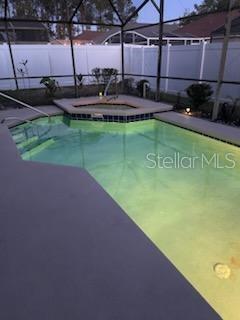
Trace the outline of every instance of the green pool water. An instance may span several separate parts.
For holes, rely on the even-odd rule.
[[[22,159],[81,167],[87,170],[117,202],[153,242],[213,307],[223,319],[232,320],[240,319],[240,149],[236,147],[154,120],[143,121],[126,124],[82,121],[68,121],[56,116],[50,124],[44,119],[35,120],[35,127],[24,125],[12,129],[12,134],[22,155]],[[197,160],[194,166],[190,167],[188,159],[195,157],[202,157],[202,153],[209,160],[215,153],[218,157],[220,168],[216,168],[216,163],[207,164]],[[167,167],[161,164],[154,168],[155,155],[167,158]],[[177,155],[182,160],[185,156],[184,167],[177,165],[169,165],[169,159],[176,159]],[[217,275],[215,266],[219,264],[227,265],[228,273]],[[235,168],[227,168],[233,165],[228,159],[235,160]]]

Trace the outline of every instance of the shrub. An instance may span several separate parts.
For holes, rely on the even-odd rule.
[[[231,99],[231,103],[226,102],[222,104],[221,109],[219,115],[219,119],[226,123],[232,123],[236,125],[239,125],[240,123],[240,100],[239,98],[235,99],[234,99],[230,97],[227,97]]]
[[[93,69],[92,70],[92,74],[95,78],[98,85],[99,84],[101,76],[101,69],[99,68],[95,68]]]
[[[115,80],[116,83],[117,81],[118,70],[113,68],[105,68],[101,69],[99,68],[95,68],[93,69],[92,70],[92,74],[94,78],[95,78],[99,89],[99,85],[102,84],[107,85],[108,81],[110,80],[111,76],[114,76]]]
[[[139,93],[140,96],[143,97],[143,88],[145,83],[148,83],[149,85],[149,81],[145,79],[143,79],[137,82],[137,89]],[[150,87],[148,86],[146,94],[147,93],[148,93],[150,89]]]
[[[134,90],[133,86],[134,82],[134,79],[132,78],[125,78],[123,82],[121,80],[119,83],[120,88],[121,88],[123,84],[124,88],[124,93],[128,93],[127,94],[133,93]]]
[[[200,106],[209,101],[213,93],[212,89],[210,85],[205,83],[201,84],[200,84],[196,83],[198,84],[193,84],[189,86],[186,90],[187,94],[191,101],[194,108],[198,109]]]
[[[43,84],[46,88],[46,93],[50,95],[50,96],[54,96],[55,92],[59,89],[60,91],[60,87],[58,81],[56,81],[56,80],[49,77],[43,77],[40,82],[40,84]]]
[[[78,74],[77,76],[76,74],[77,83],[79,88],[82,88],[83,84],[84,78],[82,74]]]

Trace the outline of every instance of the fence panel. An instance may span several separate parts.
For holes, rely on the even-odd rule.
[[[0,46],[0,78],[7,78],[14,77],[9,51],[8,46],[5,44],[4,44]],[[9,89],[15,89],[15,81],[13,80],[1,80],[0,83],[0,89],[6,90]]]
[[[211,44],[181,46],[164,46],[162,56],[162,76],[217,80],[218,74],[222,43],[213,43]],[[60,85],[64,86],[73,85],[73,71],[70,45],[12,45],[12,49],[16,68],[18,76],[26,75],[33,76],[42,76],[71,75],[67,78],[58,78]],[[119,45],[107,46],[95,46],[88,45],[84,46],[74,46],[76,69],[77,74],[91,74],[92,69],[97,67],[102,68],[115,68],[121,73],[121,48]],[[137,46],[125,45],[125,72],[129,74],[138,74],[143,76],[136,77],[136,82],[144,78],[144,74],[149,75],[156,76],[157,72],[157,64],[158,48],[153,46]],[[225,80],[232,81],[240,81],[240,43],[234,42],[230,42],[229,47],[226,65],[225,76]],[[0,72],[0,78],[13,77],[12,68],[9,53],[8,46],[4,44],[0,46],[0,59],[1,63]],[[186,88],[193,81],[169,80],[162,79],[161,84],[161,90],[172,93],[184,92]],[[229,96],[235,98],[240,96],[240,85],[223,85],[221,97],[226,98]],[[37,88],[42,86],[39,83],[41,79],[19,80],[19,88]],[[14,81],[2,80],[0,83],[0,89],[15,89]],[[155,90],[156,86],[156,78],[148,78],[152,89]],[[85,84],[91,82],[91,79],[86,80]],[[28,59],[27,65],[22,64]],[[214,89],[217,85],[211,84]]]
[[[71,50],[69,45],[49,45],[12,45],[12,48],[17,75],[19,77],[25,77],[27,76],[34,77],[63,75],[73,75],[73,67],[72,63]],[[105,68],[115,68],[121,73],[121,52],[119,46],[74,46],[76,69],[77,74],[87,74],[91,73],[92,69],[96,67]],[[13,77],[11,62],[9,56],[8,46],[4,44],[5,45],[0,45],[0,59],[1,63],[0,74],[0,78]],[[29,79],[18,80],[20,89],[29,88],[37,88],[41,87],[40,82],[41,78]],[[14,81],[2,80],[0,83],[0,89],[15,89]],[[68,86],[74,84],[73,77],[71,76],[70,77],[57,79],[61,86]]]

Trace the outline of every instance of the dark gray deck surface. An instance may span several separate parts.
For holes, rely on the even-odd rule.
[[[220,318],[166,258],[95,181],[88,173],[77,168],[21,161],[7,127],[0,125],[0,286],[0,319],[5,320],[174,320],[212,320]]]
[[[14,109],[9,109],[1,111],[0,112],[0,121],[7,117],[18,117],[22,119],[31,120],[41,117],[41,115],[35,111],[30,109],[24,108],[16,109],[18,108]],[[64,111],[54,105],[50,105],[46,106],[39,106],[37,107],[38,109],[43,111],[52,116],[57,115],[61,115],[65,112]],[[6,122],[9,127],[14,126],[22,122],[20,119],[18,120],[10,120]]]

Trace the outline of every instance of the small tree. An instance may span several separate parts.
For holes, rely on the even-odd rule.
[[[116,77],[115,78],[115,80],[116,80],[118,72],[118,70],[113,68],[104,68],[100,71],[102,71],[102,76],[104,84],[106,85],[112,76]]]
[[[189,86],[186,90],[187,94],[191,101],[194,108],[198,109],[200,106],[209,101],[213,93],[211,86],[209,84],[203,83],[201,84],[197,83]]]

